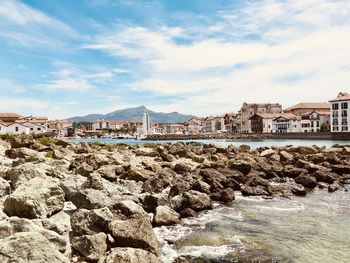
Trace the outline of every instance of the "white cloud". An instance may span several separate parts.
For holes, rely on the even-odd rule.
[[[21,112],[30,112],[34,110],[42,110],[48,107],[48,102],[43,101],[30,98],[18,97],[19,98],[5,97],[2,96],[0,99],[0,111],[4,112],[8,112],[9,109],[13,109],[15,104],[16,106],[16,111]]]
[[[69,26],[59,20],[49,16],[40,11],[33,8],[17,0],[2,0],[0,3],[0,37],[8,41],[28,47],[40,46],[47,47],[58,46],[63,47],[67,43],[62,39],[67,38],[79,38],[78,34]]]
[[[334,97],[339,91],[349,89],[350,83],[350,16],[350,1],[315,0],[307,1],[298,0],[281,2],[272,0],[250,3],[238,10],[220,12],[221,20],[212,25],[211,32],[222,31],[218,36],[195,36],[192,41],[182,43],[175,40],[174,36],[187,38],[186,32],[191,29],[183,28],[169,29],[170,34],[163,30],[133,26],[129,26],[97,37],[95,43],[85,44],[84,48],[102,50],[113,56],[137,60],[147,71],[136,81],[130,85],[131,88],[151,91],[158,95],[176,96],[180,98],[171,104],[153,106],[159,109],[173,108],[187,113],[206,114],[237,110],[243,101],[272,102],[281,102],[286,107],[301,101],[325,101]],[[249,39],[249,35],[254,35],[258,38]]]

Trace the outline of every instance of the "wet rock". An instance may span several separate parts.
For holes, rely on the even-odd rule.
[[[341,185],[340,187],[339,183],[335,182],[331,184],[330,184],[328,188],[329,193],[330,192],[334,192],[339,190],[340,188],[341,190]]]
[[[189,208],[190,208],[196,211],[199,211],[212,209],[212,203],[210,198],[207,194],[198,192],[196,191],[190,190],[190,191],[183,193],[172,198],[170,202],[172,207],[175,211],[179,212],[184,209]]]
[[[194,210],[190,208],[186,208],[182,210],[181,209],[180,214],[182,218],[193,217],[197,217],[198,215],[198,213]]]
[[[163,205],[165,205],[167,202],[167,197],[159,194],[151,194],[153,195],[148,194],[144,196],[141,201],[142,203],[143,208],[149,213],[153,213],[155,212],[157,207]]]
[[[331,184],[335,181],[335,179],[339,177],[338,175],[329,171],[325,169],[323,170],[319,170],[312,174],[316,179],[319,182],[323,182]]]
[[[220,191],[220,199],[219,197],[218,201],[226,203],[231,202],[236,199],[235,198],[234,190],[230,188],[227,188]]]
[[[254,187],[252,187],[245,185],[241,187],[241,191],[243,196],[256,196],[265,195],[269,195],[269,194],[266,189],[260,186]]]
[[[297,184],[295,185],[294,185],[292,189],[292,193],[297,196],[306,196],[307,193],[303,185]]]
[[[153,221],[154,226],[171,225],[178,224],[180,221],[180,215],[175,211],[169,207],[167,206],[158,206],[156,209]]]
[[[87,259],[87,260],[92,261],[96,261],[100,259],[105,253],[107,250],[107,235],[104,233],[97,233],[99,234],[90,235],[86,235],[75,237],[73,237],[72,241],[72,245],[73,249],[77,251]]]
[[[109,224],[109,228],[113,237],[115,240],[115,245],[121,247],[130,247],[143,249],[148,251],[158,256],[160,249],[159,244],[155,235],[153,231],[152,226],[148,218],[149,217],[142,217],[138,218],[124,220],[114,220]]]
[[[211,191],[210,190],[211,186],[205,182],[204,182],[200,180],[196,180],[194,184],[192,186],[192,190],[193,190],[204,193],[209,194],[210,194]]]
[[[178,179],[180,180],[176,181],[170,189],[169,193],[169,197],[172,197],[177,195],[188,191],[189,189],[190,191],[191,186],[188,182],[182,179]]]
[[[295,182],[302,185],[307,188],[311,188],[311,189],[316,187],[317,183],[317,181],[315,177],[307,174],[302,174],[295,178]]]
[[[98,263],[152,263],[160,263],[159,259],[153,254],[147,251],[141,249],[131,248],[112,248],[109,252],[98,261]]]
[[[168,173],[163,171],[163,172],[151,178],[144,182],[142,187],[144,192],[153,192],[157,193],[160,192],[171,184],[171,182],[172,174]]]
[[[38,177],[30,180],[26,183],[22,183],[4,202],[4,210],[8,215],[12,216],[16,216],[28,218],[32,219],[35,218],[46,218],[54,213],[62,210],[64,205],[64,192],[60,187],[58,182],[54,180],[50,179],[45,179]]]
[[[0,262],[39,262],[62,263],[67,263],[70,261],[64,255],[59,252],[59,250],[49,243],[47,239],[39,233],[31,232],[20,232],[22,233],[17,233],[8,237],[0,239]]]

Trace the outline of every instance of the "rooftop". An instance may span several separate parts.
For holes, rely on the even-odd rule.
[[[16,113],[0,113],[0,118],[21,118],[22,116]]]
[[[307,102],[303,102],[298,104],[297,104],[284,110],[285,111],[289,111],[299,109],[330,109],[330,104],[328,103],[322,102],[324,103],[315,103]]]
[[[331,102],[342,101],[346,100],[350,100],[350,94],[345,92],[340,92],[336,98],[330,101]]]

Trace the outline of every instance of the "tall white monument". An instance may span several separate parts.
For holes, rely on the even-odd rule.
[[[150,134],[151,127],[150,126],[150,120],[148,110],[146,110],[144,111],[143,120],[143,135],[148,136],[146,135]]]

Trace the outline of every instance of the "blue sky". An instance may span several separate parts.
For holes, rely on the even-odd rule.
[[[47,115],[51,118],[62,118],[91,113],[105,113],[122,108],[144,105],[156,111],[190,113],[200,116],[237,111],[243,102],[280,102],[285,107],[303,101],[326,101],[336,96],[339,91],[350,91],[350,1],[324,0],[261,0],[257,1],[201,0],[165,0],[161,1],[111,0],[66,0],[54,1],[32,0],[0,0],[0,111],[26,114]]]

